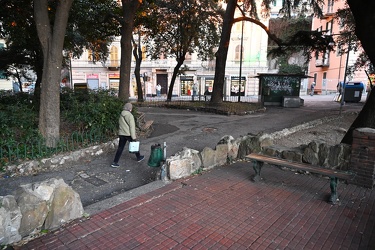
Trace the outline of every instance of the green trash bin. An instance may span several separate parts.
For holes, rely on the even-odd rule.
[[[153,167],[159,167],[161,162],[163,161],[163,150],[160,144],[155,144],[151,146],[151,153],[148,162],[148,166]]]

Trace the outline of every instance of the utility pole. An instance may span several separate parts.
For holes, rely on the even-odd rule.
[[[241,94],[242,75],[242,67],[243,51],[243,39],[244,25],[244,21],[242,21],[241,35],[240,52],[240,69],[239,74],[238,91],[238,102],[240,102]],[[243,7],[244,9],[244,4]]]
[[[344,79],[342,89],[342,94],[340,106],[340,110],[339,114],[341,115],[342,111],[342,108],[345,102],[344,100],[345,98],[345,91],[347,75],[348,67],[349,55],[351,48],[351,40],[349,40],[348,47],[346,62]]]

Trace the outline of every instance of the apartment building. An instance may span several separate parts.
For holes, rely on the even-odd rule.
[[[316,84],[315,91],[319,94],[327,94],[336,92],[338,83],[344,81],[346,62],[348,59],[348,67],[354,64],[357,58],[357,54],[352,50],[347,53],[341,54],[337,48],[336,51],[328,53],[316,55],[314,54],[311,55],[312,58],[309,64],[309,70],[308,74],[311,78],[309,80],[309,87],[314,81]],[[312,30],[325,31],[325,35],[331,35],[335,38],[336,35],[340,33],[341,29],[340,25],[334,16],[338,9],[342,9],[345,8],[345,0],[325,0],[325,3],[323,7],[323,18],[314,18],[312,24]],[[364,70],[356,71],[354,76],[347,77],[346,81],[357,81],[365,83],[367,82],[367,77]],[[347,46],[347,44],[343,46]]]

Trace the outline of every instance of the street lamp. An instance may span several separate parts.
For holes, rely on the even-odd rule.
[[[342,89],[342,95],[340,105],[340,116],[342,111],[342,107],[344,104],[345,94],[345,90],[347,75],[348,67],[349,55],[351,48],[351,40],[349,40],[348,47],[346,62],[344,77],[344,79]]]
[[[242,74],[242,66],[243,50],[243,37],[244,25],[244,21],[242,21],[241,34],[240,52],[240,64],[239,79],[238,86],[239,84],[238,91],[239,89],[238,94],[238,102],[240,102],[241,90]]]
[[[73,80],[73,76],[72,61],[72,53],[69,53],[69,70],[70,84],[70,88],[73,89],[74,87]]]

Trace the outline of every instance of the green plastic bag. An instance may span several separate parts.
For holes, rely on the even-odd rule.
[[[153,167],[159,167],[161,162],[163,161],[163,150],[160,144],[155,144],[151,146],[151,152],[150,157],[148,161],[148,166]]]

